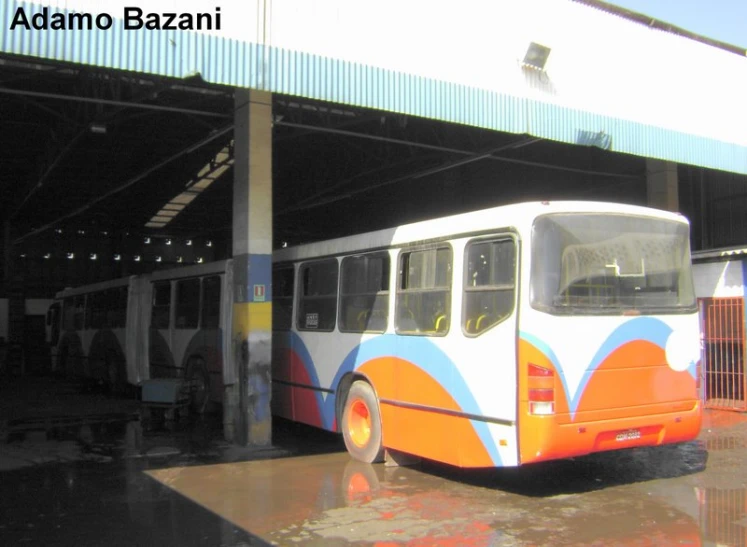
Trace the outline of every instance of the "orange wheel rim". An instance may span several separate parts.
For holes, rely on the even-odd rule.
[[[350,439],[357,447],[361,448],[367,445],[371,437],[371,419],[368,407],[363,400],[357,399],[351,405],[347,423]]]

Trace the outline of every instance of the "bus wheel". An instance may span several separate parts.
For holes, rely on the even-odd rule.
[[[357,380],[351,385],[346,399],[342,417],[342,431],[346,448],[353,458],[366,463],[382,462],[384,451],[382,441],[382,430],[378,402],[372,388],[366,381]]]
[[[210,391],[210,378],[203,360],[198,358],[193,358],[188,367],[188,379],[190,387],[190,410],[198,414],[203,414],[206,410],[209,399]]]

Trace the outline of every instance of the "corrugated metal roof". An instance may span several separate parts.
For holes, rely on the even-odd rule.
[[[246,87],[346,104],[414,115],[511,133],[522,133],[572,144],[595,145],[614,151],[747,174],[747,147],[641,123],[571,108],[526,97],[521,97],[315,55],[186,31],[125,31],[116,22],[110,30],[68,31],[7,30],[17,7],[30,5],[12,0],[0,0],[0,52],[185,79],[198,73],[208,82],[239,87]]]

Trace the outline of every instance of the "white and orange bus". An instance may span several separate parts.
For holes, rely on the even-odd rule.
[[[699,326],[691,272],[688,221],[680,215],[634,206],[584,202],[517,204],[406,225],[399,228],[279,250],[274,255],[273,405],[275,414],[332,431],[341,431],[350,454],[361,461],[379,461],[387,448],[463,467],[511,466],[620,448],[689,441],[700,432],[701,406],[698,396]]]
[[[691,272],[688,222],[683,216],[642,207],[594,202],[546,202],[510,205],[406,225],[395,228],[278,250],[273,255],[272,407],[275,415],[342,434],[351,456],[365,462],[381,461],[387,449],[463,467],[511,466],[614,449],[689,441],[697,436],[702,418],[699,396],[699,325]],[[223,386],[237,380],[227,361],[232,301],[229,261],[140,276],[129,282],[142,284],[128,299],[126,324],[134,329],[125,343],[127,378],[132,384],[157,374],[160,366],[198,381],[199,391],[218,401]],[[138,364],[130,340],[135,349],[147,343],[148,364]],[[69,303],[74,324],[77,292],[59,295]],[[180,328],[201,344],[177,343]],[[205,281],[215,275],[214,288]]]

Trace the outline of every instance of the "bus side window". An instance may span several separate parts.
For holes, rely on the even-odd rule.
[[[297,319],[297,328],[301,330],[322,331],[331,331],[335,328],[337,305],[338,266],[337,260],[333,259],[303,264],[299,271],[300,288],[299,309]]]
[[[468,334],[479,334],[509,317],[513,311],[515,295],[516,257],[516,242],[509,237],[496,240],[480,240],[468,243],[465,254],[465,262],[463,330]]]
[[[124,286],[111,290],[110,299],[110,307],[108,311],[108,324],[110,328],[124,328],[126,323],[128,292],[128,287]]]
[[[74,299],[71,297],[64,299],[63,308],[63,330],[68,331],[74,330],[74,314],[75,310],[74,305]]]
[[[200,279],[198,278],[179,280],[176,285],[175,328],[180,329],[194,329],[198,327],[200,299]]]
[[[273,312],[272,316],[273,330],[290,330],[292,323],[292,311],[294,288],[294,270],[292,266],[279,266],[273,268],[272,289],[272,298]]]
[[[202,305],[201,328],[218,328],[220,323],[220,309],[221,279],[219,276],[212,276],[202,279]]]
[[[435,335],[444,335],[449,331],[452,275],[452,251],[449,246],[401,253],[396,304],[396,332],[404,334]]]
[[[79,295],[74,297],[73,304],[74,308],[73,317],[73,326],[75,330],[80,330],[84,328],[85,306],[86,299],[85,295]]]
[[[160,329],[168,329],[170,324],[171,287],[170,281],[153,283],[153,300],[151,316],[151,328]]]
[[[388,253],[376,253],[357,256],[346,257],[342,260],[341,273],[340,326],[340,331],[351,332],[385,332],[388,321],[388,306],[390,262]]]

